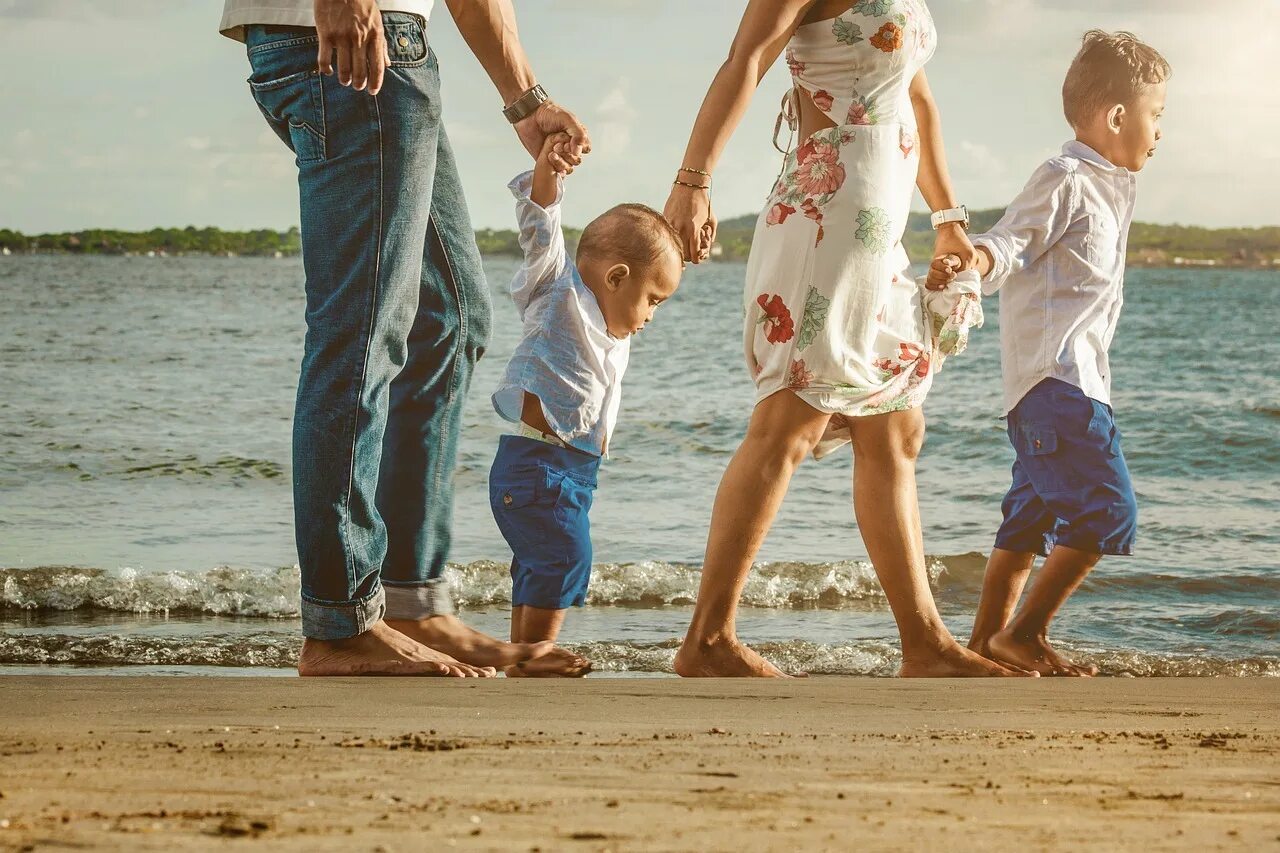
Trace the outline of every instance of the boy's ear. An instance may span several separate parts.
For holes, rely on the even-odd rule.
[[[606,274],[606,282],[607,286],[610,291],[617,291],[630,275],[630,269],[628,265],[624,263],[617,263],[610,267]]]
[[[1127,118],[1126,109],[1123,104],[1116,104],[1107,112],[1107,121],[1109,130],[1113,132],[1119,132],[1122,128],[1123,124]]]

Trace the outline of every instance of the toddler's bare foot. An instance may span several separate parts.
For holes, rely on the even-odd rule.
[[[300,676],[424,676],[493,677],[496,673],[492,668],[470,666],[418,642],[391,628],[384,622],[378,622],[367,631],[352,638],[330,641],[306,638],[298,662],[298,671]]]
[[[467,626],[455,615],[434,615],[420,620],[386,620],[389,626],[418,642],[440,651],[472,666],[504,668],[532,660],[547,654],[555,648],[553,642],[525,643],[511,643],[494,638]]]
[[[905,655],[898,677],[1036,677],[1036,672],[1024,671],[987,658],[954,642],[948,646],[921,654]]]
[[[794,677],[782,671],[734,637],[707,642],[686,638],[674,659],[674,671],[682,677],[758,677],[787,678]]]
[[[1048,642],[1044,635],[1028,637],[1015,635],[1009,628],[992,635],[988,643],[991,655],[994,659],[1010,665],[1037,672],[1045,676],[1090,677],[1097,674],[1097,667],[1077,665],[1060,655]]]
[[[507,667],[504,671],[507,677],[547,678],[552,677],[579,678],[586,676],[592,669],[592,664],[588,659],[556,646],[551,652],[534,659]]]

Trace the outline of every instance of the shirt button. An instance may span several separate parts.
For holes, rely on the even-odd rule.
[[[504,505],[509,505],[514,501],[510,493],[506,493],[503,497],[503,501]]]

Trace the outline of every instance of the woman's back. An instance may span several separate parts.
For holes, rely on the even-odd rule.
[[[931,56],[936,45],[936,30],[924,0],[858,0],[838,16],[799,25],[788,44],[785,57],[795,85],[833,125],[868,125],[898,123],[914,130],[916,124],[908,93],[910,81]]]

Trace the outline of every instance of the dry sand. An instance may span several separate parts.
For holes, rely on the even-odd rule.
[[[651,850],[1276,849],[1280,842],[1280,679],[1129,679],[939,682],[830,678],[777,682],[590,679],[581,682],[13,676],[0,679],[0,848],[384,850]]]

